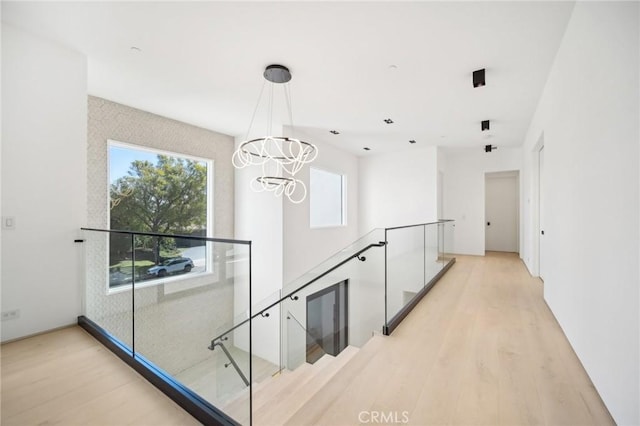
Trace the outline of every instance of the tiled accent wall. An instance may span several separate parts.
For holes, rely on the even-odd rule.
[[[114,140],[150,148],[190,155],[213,160],[214,164],[214,233],[216,237],[233,238],[234,232],[234,171],[231,160],[234,149],[234,138],[232,137],[99,98],[90,96],[88,100],[88,147],[87,156],[88,178],[88,226],[99,228],[108,228],[107,217],[108,176],[107,153],[107,140]]]
[[[232,137],[163,117],[96,97],[88,97],[87,191],[88,227],[108,229],[108,140],[111,140],[213,160],[214,170],[214,237],[234,238],[234,170],[230,160],[235,146]],[[211,356],[207,346],[220,324],[231,323],[233,316],[233,278],[222,279],[209,275],[196,275],[187,281],[200,284],[199,290],[175,293],[165,298],[163,284],[136,291],[136,315],[135,338],[137,347],[146,357],[170,373],[175,374]],[[85,247],[87,255],[85,261],[87,285],[85,291],[84,311],[88,318],[96,322],[129,345],[133,345],[131,323],[132,303],[130,291],[107,295],[107,270],[108,240],[106,234],[87,233]]]

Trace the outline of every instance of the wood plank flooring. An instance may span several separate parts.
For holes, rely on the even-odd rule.
[[[1,390],[0,422],[3,426],[52,425],[200,425],[197,421],[78,326],[2,345],[1,350]]]
[[[401,423],[421,425],[613,425],[612,419],[542,297],[542,282],[531,277],[516,254],[489,253],[484,257],[457,256],[457,262],[435,287],[394,332],[372,351],[367,345],[322,389],[288,421],[287,425],[354,425],[365,422],[381,424]],[[386,421],[371,422],[373,416]]]
[[[363,423],[429,425],[613,425],[613,421],[542,297],[542,282],[531,277],[516,254],[489,253],[484,257],[457,256],[457,262],[390,337],[377,336],[370,341],[323,387],[288,420],[287,425],[355,425]],[[199,424],[186,413],[79,328],[69,328],[2,346],[1,425],[27,425],[50,424],[73,425],[188,425]]]

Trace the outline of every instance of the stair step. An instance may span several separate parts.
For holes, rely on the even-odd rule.
[[[376,356],[387,337],[375,335],[344,365],[338,376],[334,375],[334,380],[328,381],[324,387],[316,392],[312,399],[307,401],[294,413],[290,417],[279,424],[283,424],[295,426],[303,424],[315,424],[337,397],[340,393],[344,386],[356,378],[365,366],[369,364]]]
[[[253,399],[252,403],[254,412],[260,407],[269,401],[271,394],[280,392],[290,386],[298,380],[301,375],[313,368],[313,365],[306,363],[299,366],[295,371],[283,370],[278,374],[252,385]],[[245,388],[242,393],[227,404],[221,409],[241,424],[249,424],[249,388]],[[265,388],[267,388],[266,392],[261,391]]]
[[[283,424],[334,377],[340,370],[345,365],[353,358],[358,351],[355,347],[349,346],[342,351],[336,358],[326,355],[314,364],[312,368],[312,373],[306,377],[301,377],[299,382],[287,389],[275,395],[273,394],[270,402],[254,412],[253,420],[256,425],[270,425]],[[264,391],[269,391],[266,387]]]
[[[286,391],[288,389],[293,386],[309,374],[313,374],[314,369],[314,365],[305,363],[292,371],[288,370],[284,373],[266,380],[262,382],[261,387],[253,389],[253,408],[254,412],[272,399],[276,395]]]
[[[318,417],[323,413],[319,406],[324,406],[330,403],[332,392],[323,392],[328,387],[333,386],[332,378],[336,377],[343,368],[347,368],[347,374],[351,375],[360,370],[375,354],[386,337],[375,335],[360,349],[350,346],[346,348],[336,357],[325,355],[314,364],[304,363],[293,371],[284,370],[278,374],[253,385],[253,420],[256,425],[281,425],[286,423],[292,425],[307,424],[309,419],[308,414],[314,417]],[[249,388],[241,395],[223,407],[223,411],[242,424],[250,424],[249,409]],[[320,401],[309,404],[311,398],[320,393]]]

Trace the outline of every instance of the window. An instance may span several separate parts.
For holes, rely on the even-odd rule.
[[[177,234],[203,237],[210,235],[212,224],[212,161],[174,153],[157,151],[109,140],[109,221],[111,229],[165,234]],[[131,236],[124,234],[112,234],[110,239],[109,262],[109,288],[130,284],[134,273],[136,282],[150,281],[171,276],[191,276],[196,273],[209,272],[211,267],[205,241],[186,239],[136,236],[132,245]]]
[[[316,168],[310,168],[310,226],[313,228],[342,226],[346,224],[345,204],[345,176]]]

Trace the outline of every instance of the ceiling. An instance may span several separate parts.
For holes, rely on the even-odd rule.
[[[2,21],[55,40],[88,56],[88,90],[90,94],[227,134],[245,136],[263,81],[263,67],[276,62],[291,68],[292,76],[293,123],[312,139],[322,140],[362,156],[432,145],[452,147],[521,146],[573,8],[573,2],[257,2],[10,2],[2,1]],[[485,67],[487,86],[472,88],[471,72]],[[260,133],[267,114],[260,109],[253,129]],[[491,119],[491,130],[480,132],[480,121]],[[384,124],[387,117],[395,123]],[[339,136],[328,133],[337,129]]]

